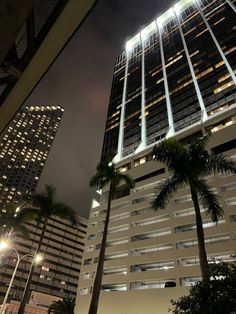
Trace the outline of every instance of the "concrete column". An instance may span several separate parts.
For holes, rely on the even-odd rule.
[[[129,52],[126,48],[126,60],[125,73],[123,89],[122,101],[121,108],[120,120],[119,131],[118,143],[117,154],[115,157],[115,162],[117,162],[121,160],[122,158],[123,147],[124,129],[125,111],[126,94],[127,86],[128,67],[129,61]]]
[[[236,8],[234,4],[229,0],[226,0],[226,1],[233,10],[236,14]]]
[[[145,106],[145,39],[142,39],[142,53],[141,72],[142,87],[141,96],[141,141],[142,149],[145,149],[146,147],[146,125]]]
[[[202,115],[202,122],[206,121],[208,118],[207,112],[204,104],[202,96],[200,90],[195,74],[191,59],[189,53],[186,42],[184,36],[182,28],[177,14],[176,13],[174,9],[173,9],[178,25],[179,30],[184,48],[184,49],[188,63],[190,70],[192,78],[196,92],[199,104],[201,109]]]
[[[194,1],[194,2],[197,9],[207,27],[208,30],[219,52],[228,70],[231,77],[235,84],[236,86],[236,77],[226,57],[213,32],[206,18],[203,13],[201,8],[198,3],[197,0]],[[227,2],[229,3],[228,0]]]
[[[164,83],[165,92],[166,100],[167,112],[168,118],[169,130],[166,137],[168,137],[167,138],[172,136],[175,134],[173,116],[172,111],[170,98],[169,91],[167,76],[165,64],[165,60],[163,47],[162,36],[162,32],[161,25],[160,27],[156,21],[157,29],[159,34],[160,50],[161,60],[162,64],[162,68]]]

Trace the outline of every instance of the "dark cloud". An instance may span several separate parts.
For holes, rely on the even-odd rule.
[[[116,57],[123,51],[126,40],[131,37],[160,13],[168,8],[170,1],[139,0],[101,0],[92,13],[75,35],[27,101],[27,104],[61,104],[65,109],[63,119],[40,181],[40,189],[47,183],[53,183],[57,188],[58,198],[74,208],[83,216],[88,217],[90,204],[93,192],[88,185],[90,177],[94,174],[96,165],[99,161],[101,152],[106,115],[109,99],[113,68]]]

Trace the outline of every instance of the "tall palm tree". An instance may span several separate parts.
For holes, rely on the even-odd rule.
[[[200,266],[202,277],[204,281],[209,281],[209,272],[204,240],[204,233],[199,203],[204,207],[207,216],[209,214],[214,223],[218,222],[219,218],[223,216],[223,210],[217,197],[212,191],[206,181],[205,177],[213,173],[222,172],[220,173],[228,172],[236,174],[236,166],[230,158],[222,154],[217,154],[210,152],[206,149],[206,144],[208,140],[207,136],[201,138],[193,140],[187,144],[180,142],[175,139],[168,139],[163,141],[153,149],[153,159],[166,165],[170,175],[168,179],[159,186],[157,196],[153,203],[153,207],[156,209],[163,209],[174,193],[182,186],[188,184],[190,188],[191,196],[195,210],[197,234],[199,253]]]
[[[6,206],[0,213],[0,237],[6,237],[11,235],[12,234],[23,237],[24,238],[28,238],[29,234],[27,229],[24,223],[30,220],[33,220],[33,216],[32,213],[28,210],[29,209],[23,206],[26,204],[17,205],[13,203],[10,203],[6,205]]]
[[[103,270],[105,254],[106,243],[108,231],[108,227],[110,215],[111,203],[112,199],[114,196],[118,185],[123,181],[129,189],[134,188],[134,183],[132,179],[127,175],[121,174],[115,167],[114,163],[101,162],[97,167],[97,173],[91,178],[90,183],[91,187],[95,186],[99,186],[100,190],[106,186],[109,186],[108,200],[105,220],[103,233],[98,262],[96,274],[93,286],[92,296],[89,310],[89,314],[96,314],[98,309],[98,305],[103,274]]]
[[[38,226],[42,226],[40,237],[36,251],[35,256],[40,253],[41,247],[42,246],[44,237],[48,222],[51,217],[56,217],[66,219],[73,225],[75,226],[77,223],[76,215],[73,209],[72,209],[63,203],[59,202],[56,202],[55,197],[56,189],[51,185],[45,185],[45,193],[36,193],[31,196],[29,205],[31,212],[35,215]],[[30,284],[32,279],[32,277],[34,270],[34,264],[32,264],[26,284],[18,312],[18,314],[24,314],[26,304],[28,297]]]
[[[61,300],[59,300],[50,305],[48,310],[48,314],[74,314],[75,300],[75,298],[64,298]]]

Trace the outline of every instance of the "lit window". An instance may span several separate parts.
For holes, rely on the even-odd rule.
[[[44,271],[49,271],[51,269],[48,267],[42,266],[41,270],[42,269]]]
[[[143,157],[134,161],[134,167],[136,167],[142,164],[146,163],[146,157]]]
[[[88,252],[89,252],[93,251],[94,247],[94,245],[91,245],[87,246],[85,251]]]
[[[235,198],[227,199],[225,202],[228,207],[229,206],[236,205],[236,197],[233,197]]]
[[[116,291],[126,291],[127,289],[127,284],[104,284],[103,286],[102,284],[101,291],[107,292]]]
[[[80,295],[87,295],[88,293],[88,288],[80,288],[79,292],[80,290]]]
[[[90,272],[86,272],[85,274],[84,272],[82,276],[83,280],[87,280],[90,279],[91,275]]]

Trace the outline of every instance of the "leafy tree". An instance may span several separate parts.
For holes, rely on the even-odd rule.
[[[60,300],[53,302],[54,303],[50,305],[48,312],[50,314],[74,314],[75,300],[75,298],[62,298],[64,299]]]
[[[95,186],[99,186],[102,190],[105,186],[109,186],[108,200],[105,221],[102,239],[98,261],[97,269],[93,287],[92,296],[89,310],[89,314],[96,314],[98,309],[99,298],[103,274],[103,270],[105,254],[106,243],[108,231],[108,227],[110,215],[111,203],[112,199],[114,196],[118,185],[123,181],[129,189],[134,188],[134,183],[132,179],[127,175],[121,174],[115,167],[114,163],[101,162],[97,167],[97,173],[91,178],[90,183],[91,187]]]
[[[6,205],[6,207],[0,213],[0,237],[6,237],[12,235],[10,234],[15,234],[24,238],[28,238],[29,234],[27,229],[24,223],[30,220],[33,220],[33,216],[32,213],[27,209],[29,208],[24,207],[25,204],[20,205],[16,206],[16,204],[12,203],[10,203]]]
[[[208,282],[204,281],[198,283],[190,289],[189,295],[181,297],[176,301],[171,299],[171,302],[174,307],[172,311],[173,314],[232,314],[236,314],[236,263],[226,263],[222,262],[218,264],[209,264],[209,272],[212,280]]]
[[[206,145],[208,137],[201,137],[203,138],[196,139],[186,144],[180,142],[173,138],[162,141],[159,145],[155,146],[153,150],[153,157],[155,160],[165,164],[170,174],[169,178],[159,186],[158,193],[153,203],[153,207],[156,209],[163,209],[173,194],[181,187],[188,184],[190,188],[191,196],[195,210],[197,234],[199,253],[200,266],[202,277],[204,281],[209,281],[209,275],[208,264],[204,240],[204,233],[199,203],[200,201],[208,216],[209,214],[214,223],[218,222],[219,218],[223,216],[223,210],[217,197],[212,191],[210,187],[206,182],[205,177],[213,173],[224,172],[228,172],[236,174],[236,166],[229,157],[222,154],[216,154],[207,150]]]
[[[59,202],[56,202],[55,197],[56,189],[51,185],[45,185],[45,193],[37,193],[33,194],[30,198],[30,204],[29,202],[30,211],[35,215],[38,226],[42,227],[40,237],[36,251],[35,256],[40,253],[41,246],[42,246],[45,233],[47,227],[48,221],[51,217],[54,217],[66,219],[71,222],[71,224],[75,226],[77,223],[77,219],[74,210],[69,207],[63,203]],[[24,314],[26,304],[28,297],[30,285],[32,277],[34,270],[34,265],[33,262],[30,271],[26,284],[20,306],[17,314]]]

